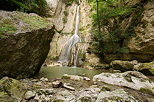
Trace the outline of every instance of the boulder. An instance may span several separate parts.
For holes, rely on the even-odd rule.
[[[130,95],[122,89],[118,89],[116,90],[109,92],[111,91],[103,91],[100,93],[99,94],[97,99],[96,102],[138,102],[138,100],[137,100],[132,96]]]
[[[134,89],[139,90],[143,92],[147,92],[151,94],[154,94],[154,82],[152,81],[147,77],[141,73],[136,71],[126,71],[128,72],[120,73],[102,73],[98,75],[95,75],[93,78],[94,81],[99,81],[104,82],[110,84],[122,86],[128,87]]]
[[[17,80],[11,78],[5,77],[1,79],[0,82],[0,102],[21,102],[22,99],[27,89],[27,88],[26,84],[24,84],[20,82]]]
[[[133,70],[134,69],[134,65],[137,65],[139,63],[135,60],[131,61],[123,61],[119,60],[115,60],[111,62],[112,69],[113,67],[114,69],[123,71],[128,70]]]
[[[136,60],[130,61],[115,60],[113,61],[112,61],[110,65],[112,66],[112,68],[117,70],[124,71],[128,71],[132,70],[141,71],[146,74],[147,73],[151,72],[149,73],[154,74],[154,60],[153,62],[141,63],[137,62]]]
[[[29,14],[18,12],[12,12],[0,11],[1,24],[0,27],[0,68],[0,77],[6,76],[16,78],[24,78],[33,76],[37,73],[38,73],[40,69],[46,58],[50,48],[50,43],[54,34],[54,27],[43,18],[35,14]]]

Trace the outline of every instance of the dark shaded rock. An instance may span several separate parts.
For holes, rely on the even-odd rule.
[[[23,13],[17,12],[19,13],[13,12],[3,12],[2,15],[0,11],[0,17],[2,17],[2,20],[0,21],[6,21],[6,19],[5,18],[14,24],[18,25],[17,22],[22,22],[23,24],[22,29],[19,30],[19,26],[16,26],[18,30],[17,31],[12,33],[13,34],[9,34],[6,32],[2,32],[4,33],[0,34],[0,77],[6,76],[14,78],[24,78],[33,76],[37,73],[38,73],[40,69],[46,58],[50,48],[50,43],[54,34],[54,29],[52,26],[48,27],[48,25],[45,20],[38,16],[33,16]],[[15,22],[13,22],[17,19],[10,19],[12,16],[13,18],[15,13],[17,17],[18,16],[21,16],[18,18],[22,18]],[[3,17],[4,14],[8,15],[5,17]],[[38,24],[40,28],[36,27],[38,26]],[[31,20],[32,17],[34,20]],[[36,20],[35,22],[31,22],[33,21]],[[40,27],[40,24],[41,25],[43,26]],[[37,20],[39,21],[37,22],[36,22]],[[41,24],[39,23],[40,21],[41,23]],[[30,25],[32,26],[27,26]]]

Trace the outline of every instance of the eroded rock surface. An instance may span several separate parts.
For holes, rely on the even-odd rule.
[[[127,71],[129,72],[119,73],[102,73],[98,75],[95,75],[93,78],[94,81],[99,81],[104,82],[110,84],[122,86],[124,86],[134,89],[139,90],[143,91],[142,90],[152,91],[150,92],[154,94],[154,82],[152,81],[147,77],[141,73],[136,71]]]
[[[39,71],[47,56],[48,52],[50,48],[50,43],[54,34],[54,27],[50,24],[44,19],[37,15],[33,14],[27,14],[19,12],[12,12],[0,11],[0,15],[1,21],[0,21],[2,29],[3,32],[0,32],[0,42],[0,77],[7,76],[15,78],[23,78],[32,76],[38,72],[40,72]]]

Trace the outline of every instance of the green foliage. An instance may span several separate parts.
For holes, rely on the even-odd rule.
[[[78,0],[64,0],[64,2],[66,5],[67,6],[71,6],[74,2],[78,4],[79,4]]]
[[[47,5],[46,0],[3,0],[7,3],[6,6],[12,6],[12,8],[15,8],[20,11],[25,12],[32,12],[42,15],[44,15],[46,10],[47,10],[46,5]]]
[[[65,9],[64,14],[66,16],[68,16],[69,13],[67,9]]]
[[[67,17],[69,13],[69,12],[66,8],[64,11],[63,23],[65,23],[63,24],[67,23]]]
[[[67,22],[67,16],[64,16],[63,19],[63,23],[66,24]]]
[[[92,15],[93,21],[93,27],[92,31],[93,35],[93,40],[94,40],[92,44],[93,48],[93,52],[97,54],[102,55],[105,53],[129,53],[129,49],[125,46],[123,45],[124,41],[130,37],[135,35],[135,28],[139,23],[142,17],[143,7],[143,6],[141,3],[140,5],[138,4],[132,7],[130,6],[125,5],[124,1],[118,0],[109,0],[101,1],[99,0],[98,5],[98,14],[97,12]],[[129,25],[124,28],[121,25],[124,20],[127,19],[131,18],[132,17],[131,22],[130,20]],[[96,0],[88,0],[91,5],[93,6],[93,10],[97,11],[96,6]],[[99,33],[99,30],[98,25],[100,25],[101,29]]]

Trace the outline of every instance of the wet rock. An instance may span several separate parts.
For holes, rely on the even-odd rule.
[[[115,60],[111,62],[112,69],[113,68],[117,70],[123,70],[121,71],[129,70],[133,70],[134,69],[134,65],[137,65],[139,63],[135,60],[131,61],[123,61],[119,60]]]
[[[5,77],[1,79],[0,82],[0,101],[3,102],[20,102],[24,96],[25,93],[27,89],[27,86],[26,85],[22,83],[17,80],[11,78]]]
[[[141,73],[136,71],[126,71],[128,72],[120,73],[102,73],[98,75],[95,75],[93,78],[94,81],[99,81],[104,82],[110,84],[116,85],[123,86],[138,90],[142,89],[142,88],[150,91],[152,91],[150,92],[154,94],[154,82],[152,81],[147,77]]]
[[[62,86],[62,82],[58,81],[54,81],[53,83],[52,81],[52,87],[57,88],[58,88]]]
[[[118,89],[114,91],[109,92],[111,91],[104,91],[106,92],[102,91],[101,94],[100,92],[97,99],[96,102],[138,102],[133,96],[129,95],[127,95],[129,94],[122,89]]]
[[[27,91],[25,94],[25,99],[27,100],[35,97],[36,93],[35,91]]]
[[[76,75],[72,75],[64,74],[62,78],[63,79],[69,79],[77,81],[79,81],[83,80],[83,77]]]

